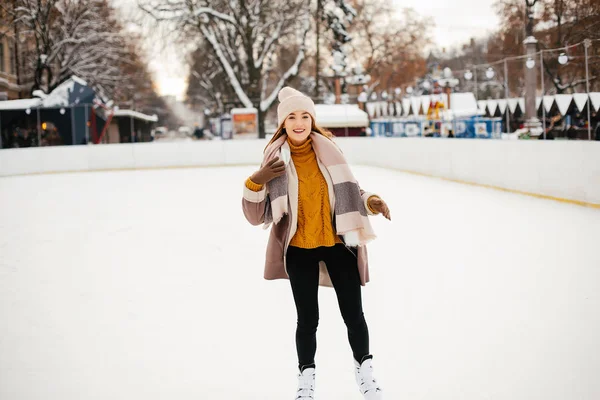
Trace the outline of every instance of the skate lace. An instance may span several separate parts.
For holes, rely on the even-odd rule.
[[[362,395],[370,391],[382,391],[372,374],[373,373],[371,364],[367,366],[357,367],[358,376],[360,380],[360,388]]]
[[[298,389],[296,397],[296,400],[310,400],[314,399],[314,374],[304,375],[303,374],[298,376],[299,383],[298,384]]]

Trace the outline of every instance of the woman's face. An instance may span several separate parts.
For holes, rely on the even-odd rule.
[[[289,138],[292,143],[297,146],[303,144],[307,139],[311,132],[312,122],[312,118],[308,112],[300,111],[290,113],[284,122],[284,127]]]

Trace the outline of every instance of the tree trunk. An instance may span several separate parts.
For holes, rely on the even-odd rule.
[[[15,71],[17,79],[17,84],[19,87],[18,97],[20,98],[24,95],[21,91],[21,74],[20,65],[19,65],[21,61],[19,55],[19,35],[18,24],[14,22],[14,17],[13,15],[14,31],[14,48],[15,66],[16,70]],[[17,2],[13,0],[13,11]]]
[[[259,103],[256,107],[258,111],[257,115],[258,117],[258,136],[261,140],[262,139],[266,137],[265,126],[265,114],[267,114],[260,109],[260,105]]]

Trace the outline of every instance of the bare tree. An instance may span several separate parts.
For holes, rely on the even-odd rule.
[[[431,40],[428,34],[427,24],[423,18],[411,8],[403,8],[399,16],[391,3],[383,0],[353,0],[357,15],[349,32],[355,37],[351,43],[353,58],[356,62],[362,65],[368,74],[372,76],[372,86],[380,85],[386,88],[408,84],[425,72],[425,61],[421,54],[422,50]]]
[[[138,0],[140,8],[156,21],[170,25],[175,32],[207,42],[220,65],[228,82],[241,104],[247,107],[254,107],[258,110],[259,136],[265,137],[264,116],[273,104],[279,91],[287,81],[298,74],[301,65],[305,58],[305,39],[310,26],[309,0],[241,0],[219,1],[193,0]],[[290,43],[294,43],[298,46],[292,59],[281,58],[282,50]],[[277,74],[274,65],[287,65],[284,74]]]
[[[522,55],[524,51],[523,41],[529,33],[537,38],[539,50],[564,47],[581,42],[585,39],[600,39],[600,2],[596,0],[537,0],[535,18],[532,12],[532,0],[496,0],[495,6],[500,19],[500,30],[489,39],[488,46],[489,53],[488,62],[496,61],[509,56]],[[559,53],[546,53],[544,57],[544,80],[546,90],[550,93],[563,93],[581,90],[585,84],[585,70],[583,45],[566,51],[570,60],[568,65],[560,65],[557,60]],[[598,76],[600,76],[600,52],[597,45],[589,53],[589,67],[591,88],[598,87]],[[508,74],[509,88],[514,93],[522,94],[523,89],[521,74]]]
[[[188,84],[186,95],[188,103],[207,109],[211,112],[221,114],[225,112],[225,104],[229,105],[233,104],[238,105],[242,105],[228,82],[226,74],[214,53],[211,50],[208,43],[202,42],[198,47],[189,57],[190,72],[188,78]]]
[[[13,0],[12,7],[3,6],[12,17],[14,24],[18,24],[20,40],[31,44],[31,50],[25,53],[25,68],[32,72],[33,80],[32,90],[40,89],[48,93],[73,75],[77,75],[109,97],[123,79],[119,65],[126,56],[125,45],[120,26],[116,21],[113,10],[106,0]]]

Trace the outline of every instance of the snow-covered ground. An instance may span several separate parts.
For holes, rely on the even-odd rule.
[[[248,224],[241,213],[241,184],[253,167],[230,167],[42,175],[0,178],[0,400],[26,400],[293,399],[296,384],[295,311],[288,281],[263,281],[263,258],[268,232]],[[356,167],[355,172],[364,189],[378,193],[391,205],[392,223],[378,216],[372,221],[379,237],[369,248],[372,280],[363,291],[365,314],[369,324],[375,372],[385,391],[385,399],[436,400],[600,399],[600,350],[600,211],[370,167]],[[317,400],[360,399],[353,377],[351,354],[333,290],[322,287],[317,361]]]

